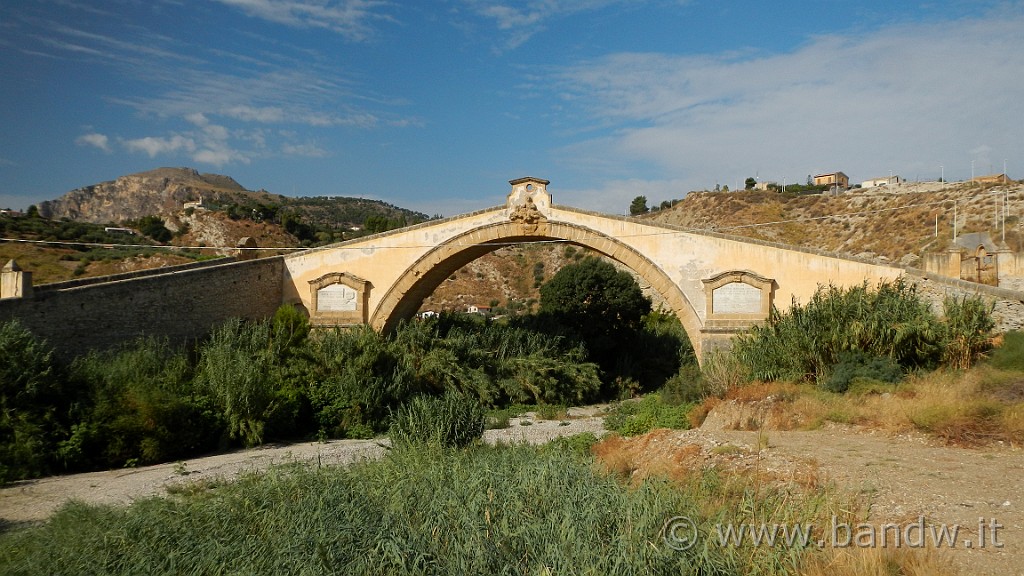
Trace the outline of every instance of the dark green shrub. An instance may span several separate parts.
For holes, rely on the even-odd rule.
[[[194,387],[191,368],[186,353],[171,348],[165,340],[143,339],[117,350],[91,353],[75,360],[71,367],[72,379],[88,392],[85,413],[68,440],[62,444],[63,455],[69,460],[85,467],[119,467],[131,462],[147,464],[177,459],[217,447],[223,425],[212,399]]]
[[[288,375],[289,359],[295,355],[295,334],[287,323],[275,323],[270,321],[250,322],[233,319],[214,330],[207,342],[201,346],[196,378],[203,391],[211,396],[227,422],[230,437],[239,439],[247,446],[260,444],[266,436],[286,436],[295,432],[297,420],[301,420],[306,395]]]
[[[892,359],[887,357],[871,357],[861,352],[850,352],[845,355],[840,363],[833,368],[830,377],[820,386],[825,390],[836,393],[842,393],[847,391],[856,379],[862,379],[888,383],[896,383],[902,380],[903,372],[900,366]]]
[[[392,415],[389,436],[394,447],[425,444],[442,447],[455,448],[467,446],[479,439],[483,432],[486,413],[476,398],[454,391],[449,391],[441,396],[417,396],[404,404]]]
[[[808,303],[801,306],[794,300],[792,307],[784,314],[773,309],[767,322],[736,338],[733,349],[736,356],[748,370],[751,378],[768,381],[785,379],[824,382],[829,378],[831,369],[840,362],[845,353],[860,351],[872,357],[889,357],[905,369],[936,366],[940,358],[945,329],[926,302],[917,295],[916,287],[900,279],[893,282],[881,282],[874,291],[865,284],[845,289],[832,286],[820,287]]]
[[[69,423],[67,419],[72,400],[61,375],[56,368],[51,349],[45,342],[36,338],[16,320],[0,324],[0,484],[13,480],[41,475],[57,470],[57,445],[67,434]]]
[[[386,429],[386,420],[390,410],[412,396],[423,391],[414,377],[409,361],[410,351],[405,351],[367,326],[346,331],[336,330],[322,333],[312,340],[311,353],[317,368],[317,378],[309,384],[309,396],[318,425],[330,435],[337,437],[365,437],[368,430],[382,431]]]
[[[697,402],[702,400],[709,395],[708,387],[704,380],[700,367],[696,363],[684,365],[673,377],[669,378],[658,392],[663,402],[669,405],[678,405]]]

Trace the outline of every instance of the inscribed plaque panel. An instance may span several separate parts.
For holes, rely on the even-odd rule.
[[[748,284],[740,282],[732,282],[715,289],[712,296],[713,308],[713,313],[736,314],[756,314],[761,313],[761,290]]]
[[[357,299],[358,295],[357,291],[352,288],[342,284],[333,284],[317,290],[317,307],[318,311],[355,311],[357,308]]]

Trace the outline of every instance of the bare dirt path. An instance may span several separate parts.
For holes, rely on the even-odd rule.
[[[708,429],[685,431],[662,431],[653,439],[678,449],[698,445],[709,463],[716,458],[747,458],[756,453],[759,465],[786,474],[808,466],[844,489],[861,495],[869,505],[868,523],[878,526],[888,522],[905,526],[923,516],[930,525],[961,525],[958,548],[948,551],[949,559],[967,575],[1024,575],[1024,450],[1004,445],[980,450],[946,446],[918,436],[893,436],[840,427],[805,432],[770,431],[766,433]],[[272,446],[161,465],[55,477],[23,482],[0,489],[0,519],[8,524],[43,520],[70,499],[94,503],[126,504],[144,497],[166,494],[169,486],[199,480],[231,479],[244,472],[262,470],[275,464],[300,461],[336,464],[377,457],[385,452],[386,440],[347,440]],[[590,412],[565,422],[512,419],[509,429],[487,431],[485,437],[488,442],[544,442],[554,437],[589,431],[601,435],[604,421]],[[983,519],[987,531],[985,548],[979,547],[979,519]],[[745,456],[712,449],[725,445],[741,447]],[[993,533],[992,520],[999,525]],[[1002,546],[995,547],[994,535]]]
[[[711,436],[718,442],[731,443],[753,449],[767,441],[768,447],[761,452],[768,462],[782,467],[793,460],[813,464],[827,477],[842,487],[862,495],[870,506],[867,522],[877,528],[891,522],[903,528],[923,517],[929,526],[960,526],[958,546],[947,554],[964,574],[991,575],[1024,575],[1024,450],[1003,446],[975,449],[946,446],[922,437],[906,436],[896,437],[841,427],[814,431],[773,431],[761,433],[733,431],[696,431]],[[982,547],[980,531],[985,533]]]

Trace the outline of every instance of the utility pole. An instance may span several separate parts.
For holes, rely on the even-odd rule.
[[[957,202],[958,201],[954,200],[954,208],[953,231],[953,240],[955,241],[957,234]]]

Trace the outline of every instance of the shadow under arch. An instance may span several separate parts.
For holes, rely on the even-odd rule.
[[[700,337],[702,324],[692,304],[675,282],[656,264],[637,250],[612,237],[586,227],[565,222],[547,221],[535,231],[529,232],[520,223],[504,222],[485,225],[453,237],[433,248],[408,267],[386,293],[370,317],[370,323],[375,329],[385,332],[394,330],[401,320],[413,317],[425,299],[449,276],[468,263],[512,243],[551,240],[558,240],[592,249],[631,268],[663,296],[684,327],[698,357],[701,357],[702,342]]]

